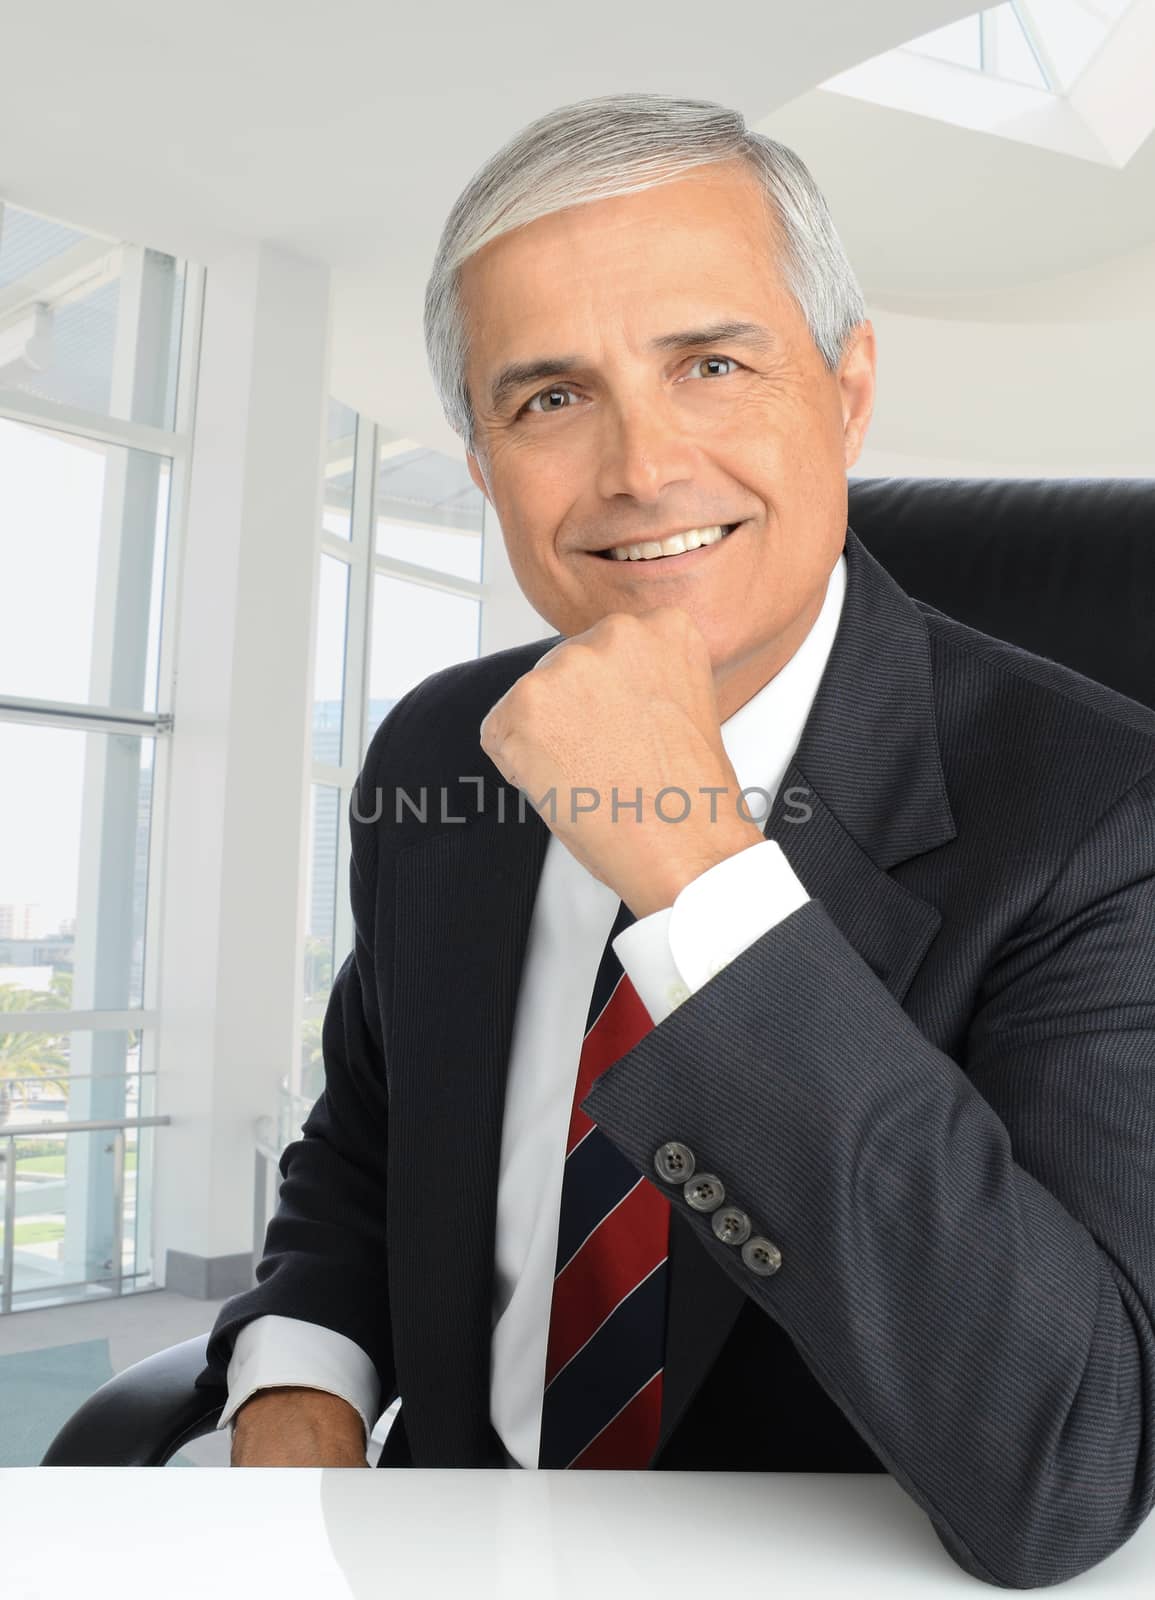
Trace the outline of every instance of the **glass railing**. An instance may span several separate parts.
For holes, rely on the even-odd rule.
[[[31,1105],[25,1100],[17,1120],[10,1116],[0,1123],[0,1313],[118,1295],[152,1285],[150,1196],[155,1128],[169,1124],[169,1116],[135,1114],[77,1120],[49,1102]],[[139,1112],[139,1094],[131,1093],[125,1111]]]

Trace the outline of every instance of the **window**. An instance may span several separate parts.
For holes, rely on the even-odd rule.
[[[332,981],[353,945],[348,888],[348,815],[352,789],[371,737],[397,699],[426,676],[453,662],[475,658],[479,654],[484,498],[473,484],[465,464],[393,433],[335,401],[330,401],[318,577],[312,709],[312,779],[308,821],[301,1050],[288,1084],[290,1110],[297,1101],[313,1102],[323,1085],[321,1029]],[[289,1117],[282,1144],[301,1119]]]
[[[91,235],[0,202],[0,798],[0,1312],[129,1290],[150,1284],[149,1190],[155,1118],[155,1011],[151,1009],[150,904],[155,900],[153,798],[163,771],[171,722],[164,616],[171,538],[183,500],[192,372],[180,359],[200,310],[200,275],[167,254]]]

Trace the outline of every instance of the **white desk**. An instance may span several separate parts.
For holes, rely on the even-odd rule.
[[[715,1600],[841,1596],[864,1600],[994,1593],[950,1562],[921,1511],[887,1475],[711,1473],[523,1472],[510,1470],[0,1469],[0,1587],[6,1600],[235,1600],[394,1600]],[[1146,1597],[1155,1591],[1155,1524],[1152,1517],[1123,1548],[1062,1590],[1073,1597]]]

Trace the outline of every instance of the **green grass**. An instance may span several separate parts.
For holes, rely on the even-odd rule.
[[[56,1242],[63,1238],[65,1229],[63,1220],[45,1220],[16,1224],[14,1230],[14,1238],[16,1246]]]
[[[66,1156],[62,1153],[58,1155],[29,1155],[16,1161],[16,1171],[18,1176],[63,1176],[66,1169]],[[127,1150],[125,1158],[125,1171],[135,1171],[137,1162],[137,1152]]]
[[[16,1171],[18,1176],[37,1175],[64,1175],[66,1159],[64,1154],[58,1155],[35,1155],[16,1160]]]

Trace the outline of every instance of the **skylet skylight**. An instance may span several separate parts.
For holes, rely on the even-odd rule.
[[[903,49],[997,77],[1064,95],[1098,51],[1132,0],[1010,0],[910,41]]]
[[[1115,166],[1123,166],[1155,126],[1155,98],[1150,93],[1150,76],[1155,57],[1155,0],[1007,0],[920,36],[827,81],[821,88]]]

